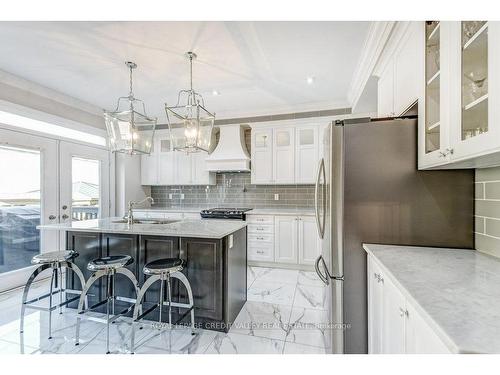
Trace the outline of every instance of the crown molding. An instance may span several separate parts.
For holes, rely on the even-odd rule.
[[[0,70],[0,82],[16,88],[60,103],[97,116],[102,116],[102,109],[89,103],[65,94],[34,82],[12,74],[2,70]]]
[[[350,108],[355,108],[357,103],[361,96],[366,85],[376,66],[396,23],[395,21],[375,21],[372,22],[363,46],[362,54],[355,70],[347,96]]]

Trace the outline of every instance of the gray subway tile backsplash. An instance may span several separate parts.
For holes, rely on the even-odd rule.
[[[500,257],[500,166],[494,168],[476,169],[475,180],[476,181],[475,188],[475,244],[476,250],[495,256]]]
[[[211,207],[232,207],[269,208],[313,208],[314,202],[314,185],[251,185],[250,180],[250,173],[217,173],[216,185],[206,186],[151,186],[151,194],[155,201],[155,207],[175,208],[186,207],[206,208]],[[279,200],[274,200],[274,194],[279,194]],[[172,194],[172,199],[169,199],[169,194]],[[184,194],[184,199],[181,199],[181,194]]]

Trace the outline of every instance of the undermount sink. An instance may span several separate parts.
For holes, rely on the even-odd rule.
[[[140,219],[142,220],[135,220],[134,219],[133,224],[170,224],[175,223],[181,221],[179,220],[169,220],[167,219],[163,220],[159,220],[153,219],[155,220]],[[116,220],[112,222],[114,223],[124,223],[124,224],[128,223],[128,219],[119,219],[121,220]]]

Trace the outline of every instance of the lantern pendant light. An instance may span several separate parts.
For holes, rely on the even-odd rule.
[[[130,90],[128,96],[118,98],[116,109],[112,112],[104,110],[104,115],[111,151],[130,154],[150,154],[153,142],[153,137],[157,122],[157,118],[151,118],[146,114],[144,102],[134,97],[133,90],[133,71],[138,66],[133,62],[125,62],[129,70],[129,78]],[[142,107],[142,113],[137,110],[137,106]],[[123,107],[121,103],[127,103]]]
[[[172,145],[174,150],[184,151],[189,153],[202,151],[209,152],[212,139],[212,132],[215,119],[215,115],[208,111],[205,107],[203,96],[193,89],[193,60],[197,58],[196,54],[192,52],[187,52],[186,57],[188,58],[190,66],[190,90],[179,90],[177,102],[176,106],[165,106],[167,117],[167,121],[170,132]],[[182,127],[181,131],[177,132],[177,127]]]

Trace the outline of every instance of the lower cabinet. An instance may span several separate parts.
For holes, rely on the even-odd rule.
[[[313,265],[320,253],[320,240],[317,232],[315,218],[311,216],[283,215],[247,215],[248,229],[248,261],[293,265]]]
[[[372,256],[368,256],[367,274],[368,286],[368,350],[370,354],[445,354],[450,352],[446,346],[393,282],[384,272]]]

